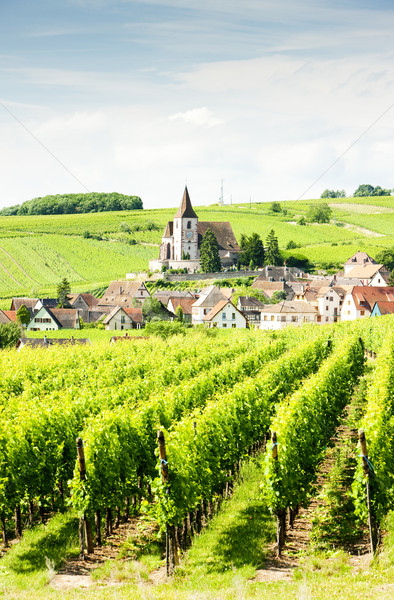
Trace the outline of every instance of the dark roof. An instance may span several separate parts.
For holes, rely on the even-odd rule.
[[[16,297],[12,299],[11,306],[11,310],[15,310],[18,311],[21,306],[24,305],[29,309],[31,309],[34,307],[38,300],[38,298],[37,298]]]
[[[49,308],[56,308],[59,302],[58,299],[52,298],[39,298],[38,300],[41,302],[44,307]]]
[[[37,347],[42,347],[47,348],[53,345],[82,345],[91,344],[90,339],[86,338],[52,338],[50,339],[45,336],[45,338],[20,338],[16,344],[16,348],[27,346],[34,348]]]
[[[293,281],[296,279],[295,275],[304,275],[301,269],[294,267],[267,265],[261,271],[257,279],[259,281],[263,280],[270,281],[271,279],[274,281],[279,281],[283,279],[286,281]]]
[[[230,222],[203,222],[199,221],[197,226],[198,236],[198,245],[200,246],[202,238],[208,229],[214,233],[218,243],[219,251],[223,250],[235,252],[240,252],[240,248],[237,241],[231,226]]]
[[[251,309],[264,308],[265,306],[263,302],[252,296],[239,296],[238,301],[240,305],[240,309],[242,310],[242,308],[247,306]]]
[[[78,317],[78,313],[77,309],[73,309],[59,308],[60,309],[44,307],[48,313],[50,313],[62,328],[74,329],[76,328],[76,324]]]
[[[115,307],[120,306],[130,306],[140,287],[146,290],[144,283],[140,281],[126,280],[121,281],[115,281],[111,282],[103,296],[99,301],[97,308],[100,308],[107,305]],[[139,299],[143,300],[143,297],[138,296]]]
[[[165,238],[171,238],[173,235],[173,221],[169,221],[167,224],[162,237]]]
[[[173,218],[198,218],[192,207],[187,187],[185,188],[181,204],[177,212]]]

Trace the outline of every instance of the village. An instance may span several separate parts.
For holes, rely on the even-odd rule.
[[[76,330],[85,325],[119,331],[142,329],[149,320],[181,321],[192,326],[225,329],[255,328],[265,330],[278,330],[291,325],[298,326],[307,323],[327,324],[394,313],[394,288],[388,284],[390,273],[384,264],[379,264],[365,252],[359,250],[345,262],[343,271],[328,275],[305,273],[297,267],[267,265],[254,272],[255,277],[248,295],[240,295],[235,287],[223,286],[217,283],[204,286],[204,281],[214,280],[218,273],[200,275],[195,281],[195,288],[182,291],[171,289],[160,289],[150,294],[146,281],[141,278],[112,281],[100,299],[89,293],[71,293],[67,295],[67,307],[59,307],[59,298],[39,298],[13,297],[9,310],[0,310],[0,324],[20,322],[20,310],[25,316],[23,322],[26,335],[18,343],[19,348],[29,342],[28,333],[32,331]],[[188,273],[183,279],[192,279],[199,266],[201,241],[207,231],[213,232],[217,241],[220,264],[228,269],[236,264],[240,249],[230,224],[217,222],[200,222],[193,208],[186,187],[181,204],[172,221],[168,222],[163,235],[159,258],[150,261],[150,268],[165,280],[167,269],[182,269]],[[156,308],[151,312],[144,310],[147,301]],[[48,343],[49,335],[43,340],[35,340],[36,345]],[[82,343],[89,340],[77,340]]]

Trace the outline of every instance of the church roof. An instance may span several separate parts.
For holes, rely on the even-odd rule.
[[[181,204],[174,218],[198,218],[192,207],[187,187],[185,188]]]
[[[219,251],[224,250],[236,252],[240,252],[240,249],[231,226],[230,222],[203,222],[199,221],[197,227],[199,242],[199,247],[201,242],[202,237],[209,228],[214,233],[218,243]]]

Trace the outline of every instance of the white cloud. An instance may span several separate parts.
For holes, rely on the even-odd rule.
[[[197,127],[211,127],[222,124],[224,122],[216,117],[215,117],[212,111],[205,107],[201,108],[189,110],[185,112],[175,114],[170,116],[169,119],[171,121],[182,121]]]

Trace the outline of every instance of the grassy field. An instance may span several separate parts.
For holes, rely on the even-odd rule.
[[[158,257],[158,248],[165,225],[174,215],[175,209],[150,210],[64,215],[0,217],[0,298],[6,299],[19,295],[39,296],[53,294],[59,281],[64,277],[68,278],[74,291],[87,291],[108,284],[111,280],[124,278],[127,273],[147,270],[149,259]],[[281,204],[287,213],[271,213],[269,203],[256,203],[249,205],[235,205],[195,207],[201,221],[230,221],[237,238],[256,232],[264,239],[273,228],[283,250],[291,239],[302,247],[296,251],[318,264],[330,262],[334,264],[342,263],[357,250],[363,249],[373,256],[383,248],[394,244],[394,197],[334,199],[331,204],[335,217],[330,224],[297,225],[297,220],[306,213],[310,205],[323,202],[322,200],[299,201],[286,201]]]

